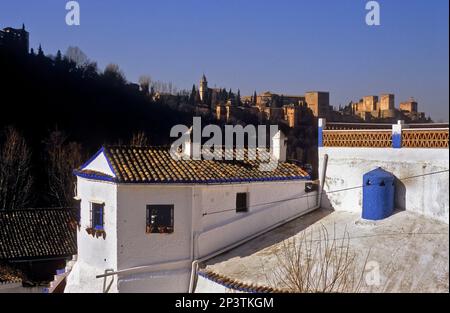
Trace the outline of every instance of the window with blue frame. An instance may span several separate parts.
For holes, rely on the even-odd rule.
[[[96,229],[97,230],[103,230],[104,228],[104,203],[91,203],[91,214],[92,228]]]

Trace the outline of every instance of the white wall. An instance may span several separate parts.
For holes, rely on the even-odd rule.
[[[81,198],[80,222],[81,226],[77,234],[78,246],[78,253],[77,260],[68,277],[65,292],[103,292],[103,279],[96,279],[96,275],[103,274],[106,269],[117,269],[117,228],[116,221],[117,185],[110,183],[90,180],[78,177],[77,180],[77,190],[79,198]],[[86,228],[90,226],[90,202],[104,202],[104,228],[106,235],[106,239],[93,237],[86,232]],[[111,287],[111,292],[117,291],[115,281]]]
[[[449,149],[407,148],[396,149],[390,148],[353,148],[331,147],[320,147],[319,152],[319,173],[322,173],[324,153],[329,155],[326,175],[325,192],[360,186],[363,184],[362,178],[365,173],[379,166],[392,173],[399,179],[449,169]],[[410,179],[396,183],[396,207],[419,213],[449,223],[449,172],[439,174]],[[345,191],[325,194],[323,198],[322,206],[342,210],[357,212],[362,212],[362,188]]]
[[[197,252],[197,256],[203,257],[260,231],[297,214],[307,211],[317,205],[317,197],[315,192],[305,195],[305,181],[291,181],[289,182],[240,184],[207,186],[201,187],[199,211],[195,214],[203,216],[200,220]],[[249,192],[249,211],[245,213],[235,213],[237,192]],[[295,199],[290,201],[278,201],[287,199]],[[206,217],[201,215],[207,213]]]
[[[184,185],[144,185],[140,184],[128,185],[118,185],[118,225],[117,230],[120,235],[117,244],[117,250],[118,270],[122,270],[142,266],[186,260],[180,264],[185,268],[176,268],[170,271],[172,277],[167,277],[166,282],[172,282],[172,291],[186,291],[189,283],[186,279],[190,275],[185,273],[190,267],[191,253],[192,197],[192,187]],[[146,234],[146,205],[155,205],[159,204],[174,205],[174,232],[169,234]],[[157,273],[132,273],[119,275],[119,292],[164,292],[164,285]]]
[[[232,244],[290,217],[306,211],[316,206],[318,196],[314,192],[305,197],[305,181],[270,182],[212,185],[179,185],[125,184],[117,185],[78,178],[78,194],[81,199],[81,230],[78,234],[78,259],[69,276],[66,292],[102,292],[104,279],[95,279],[95,275],[102,274],[106,268],[123,272],[107,279],[107,284],[111,283],[111,292],[187,292],[192,261]],[[165,204],[174,205],[174,232],[170,234],[146,234],[146,206],[150,204]],[[85,229],[89,222],[89,201],[105,201],[105,222],[106,240],[93,238],[86,233]],[[235,213],[237,192],[249,192],[249,213]],[[225,213],[209,214],[223,210],[231,210]],[[196,241],[194,253],[192,241]],[[193,227],[195,239],[191,238]],[[275,201],[297,198],[290,201]]]

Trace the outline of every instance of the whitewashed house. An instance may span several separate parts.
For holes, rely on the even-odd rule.
[[[176,161],[172,159],[167,148],[143,147],[103,147],[96,155],[77,171],[77,196],[81,201],[81,227],[78,233],[78,250],[77,261],[68,277],[65,292],[188,292],[196,274],[193,264],[198,260],[217,253],[249,237],[292,218],[317,208],[317,192],[307,192],[306,184],[311,182],[307,173],[295,164],[286,163],[286,141],[284,135],[273,137],[273,155],[281,161],[275,171],[260,171],[258,161],[226,161],[188,160]],[[107,273],[106,277],[95,277]]]

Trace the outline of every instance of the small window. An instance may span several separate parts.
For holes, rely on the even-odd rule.
[[[174,233],[174,205],[147,205],[146,212],[146,233]]]
[[[103,230],[104,228],[104,204],[102,203],[91,203],[91,214],[92,228],[96,229],[97,230]]]
[[[248,193],[237,193],[236,196],[236,212],[239,213],[244,212],[248,212]]]

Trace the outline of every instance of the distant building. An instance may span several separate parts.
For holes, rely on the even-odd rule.
[[[311,92],[306,92],[305,95],[305,100],[308,108],[312,111],[314,116],[317,117],[326,117],[330,109],[330,101],[329,92],[323,92],[313,91]]]
[[[403,112],[411,113],[418,112],[418,103],[412,97],[409,101],[401,102],[400,105],[400,110]]]
[[[423,112],[419,112],[418,109],[418,102],[412,98],[407,101],[403,102],[400,103],[400,110],[403,114],[405,116],[411,120],[411,121],[415,121],[426,120],[425,113]]]
[[[283,107],[284,113],[284,118],[287,123],[289,127],[294,128],[292,127],[297,127],[301,118],[301,108],[300,106],[292,105],[286,105]]]
[[[23,52],[28,54],[29,48],[29,33],[25,29],[25,25],[23,25],[21,29],[14,29],[16,28],[7,27],[0,31],[0,45],[7,48],[11,50]]]

